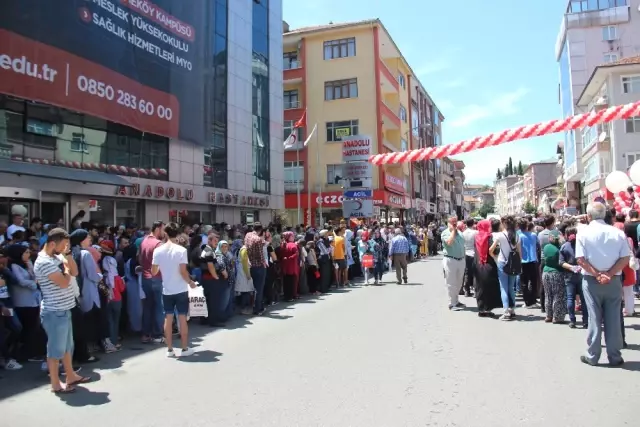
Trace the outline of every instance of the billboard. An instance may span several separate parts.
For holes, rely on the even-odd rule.
[[[205,114],[204,78],[208,60],[207,5],[206,0],[21,0],[3,2],[0,18],[0,92],[66,108],[134,127],[142,131],[204,144]]]

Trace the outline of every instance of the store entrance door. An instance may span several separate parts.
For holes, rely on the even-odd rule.
[[[44,224],[55,224],[62,227],[67,227],[68,221],[68,203],[50,202],[44,202],[44,200],[41,204],[41,218]]]

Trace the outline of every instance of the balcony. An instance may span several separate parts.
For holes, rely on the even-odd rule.
[[[283,66],[283,83],[288,84],[302,83],[304,76],[304,69],[301,63],[298,59],[291,59],[285,58]]]
[[[401,125],[401,119],[396,111],[399,111],[399,108],[394,108],[388,104],[385,100],[381,100],[380,104],[383,117],[383,128],[391,130],[399,130]]]
[[[620,6],[606,9],[587,11],[576,13],[570,13],[565,15],[566,24],[566,28],[570,29],[575,28],[585,28],[597,26],[615,25],[616,24],[626,23],[630,21],[630,10],[629,6]]]
[[[399,84],[395,76],[382,60],[378,60],[379,64],[380,72],[381,76],[380,81],[382,94],[386,94],[391,93],[397,94],[399,90]]]
[[[284,105],[284,109],[287,110],[297,109],[301,108],[301,102],[298,100],[285,100],[283,104]]]
[[[304,189],[304,182],[301,180],[295,181],[297,180],[285,180],[284,183],[284,191],[287,193],[296,193],[298,190],[303,191]]]
[[[584,128],[582,134],[582,154],[583,158],[587,157],[594,152],[609,151],[611,150],[610,132],[610,127],[608,123],[606,123]]]

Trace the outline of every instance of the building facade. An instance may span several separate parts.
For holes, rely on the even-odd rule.
[[[637,41],[640,36],[640,18],[638,11],[640,0],[591,0],[587,1],[569,0],[563,17],[555,48],[555,52],[560,72],[560,101],[563,118],[584,112],[575,105],[594,68],[601,64],[614,62],[622,58],[640,54]],[[584,173],[583,151],[584,147],[582,131],[570,131],[565,133],[563,144],[563,179],[570,206],[585,205],[582,190],[582,181]]]
[[[524,199],[529,202],[534,206],[538,206],[539,200],[537,195],[539,189],[548,187],[557,184],[558,171],[557,164],[557,160],[553,159],[545,161],[531,163],[525,170],[523,177]]]
[[[612,170],[627,171],[634,162],[640,159],[640,147],[639,143],[640,127],[640,119],[632,118],[586,128],[583,131],[584,148],[583,153],[584,172],[583,177],[585,198],[591,202],[596,195],[606,194],[605,178]],[[578,106],[588,111],[596,111],[615,105],[625,104],[640,101],[640,56],[622,59],[612,64],[601,65],[594,70],[578,101]],[[614,197],[609,193],[609,198]]]
[[[454,167],[453,200],[454,209],[458,218],[464,218],[468,217],[471,211],[464,206],[464,187],[466,178],[464,172],[465,165],[463,161],[459,160],[453,160]]]
[[[405,151],[415,147],[441,144],[440,124],[444,118],[431,100],[381,22],[377,19],[341,24],[333,24],[293,29],[284,24],[284,88],[283,92],[284,124],[283,141],[290,135],[295,123],[306,113],[306,126],[297,130],[297,144],[284,151],[285,204],[290,221],[315,224],[342,217],[342,187],[343,181],[342,138],[356,135],[370,141],[372,154]],[[376,216],[385,221],[430,214],[435,208],[437,167],[434,161],[418,165],[409,164],[374,167],[371,180]],[[317,124],[317,130],[306,147],[302,144]]]
[[[508,188],[512,186],[519,178],[518,176],[512,175],[510,176],[504,177],[495,181],[494,188],[494,193],[495,213],[499,215],[507,215],[509,207]]]
[[[440,160],[441,167],[440,172],[440,186],[439,209],[441,216],[456,215],[456,206],[454,180],[454,172],[455,174],[454,162],[449,158],[446,157]]]
[[[130,224],[149,225],[156,219],[190,224],[224,222],[232,224],[271,220],[273,211],[284,206],[284,176],[282,166],[282,0],[195,1],[187,4],[175,0],[156,0],[169,16],[182,23],[179,32],[137,9],[134,3],[118,6],[120,19],[137,17],[146,22],[146,28],[152,28],[152,33],[137,30],[116,19],[112,21],[122,37],[129,38],[129,44],[94,24],[91,30],[77,30],[77,24],[67,26],[71,31],[84,31],[73,36],[78,45],[62,46],[53,36],[45,54],[54,49],[60,61],[71,53],[84,57],[72,64],[92,76],[78,75],[75,97],[70,96],[56,98],[55,85],[50,88],[23,82],[16,67],[0,67],[0,216],[6,221],[13,205],[26,206],[30,217],[40,216],[47,224],[62,220],[68,227],[70,218],[83,209],[85,219],[108,225]],[[17,34],[27,31],[10,27],[22,16],[22,3],[2,12],[5,18],[0,17],[0,62],[11,61],[11,55],[29,61],[20,50],[34,41]],[[78,18],[74,11],[63,11],[74,19],[86,18],[98,22],[110,13],[100,2],[86,3],[86,14]],[[106,64],[110,57],[103,49],[119,49],[119,64]],[[125,58],[135,58],[133,70],[124,66]],[[41,33],[33,32],[32,39],[47,43]],[[130,40],[138,40],[146,51],[135,46]],[[109,36],[110,44],[105,48],[104,38]],[[153,67],[153,72],[134,67]]]
[[[525,180],[522,176],[518,176],[516,181],[512,184],[507,187],[507,214],[514,215],[523,213],[523,209],[525,204]]]

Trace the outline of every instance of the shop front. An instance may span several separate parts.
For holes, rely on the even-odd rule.
[[[343,193],[338,191],[315,193],[310,194],[306,193],[300,195],[301,206],[297,207],[297,194],[285,194],[285,208],[288,214],[290,224],[296,224],[298,208],[300,209],[300,216],[303,220],[305,225],[311,225],[315,227],[322,225],[328,221],[337,221],[343,218],[342,204],[344,200]],[[381,213],[373,219],[383,222],[396,221],[400,220],[399,212],[404,209],[406,205],[405,196],[401,196],[385,190],[373,190],[374,210]]]
[[[9,221],[13,206],[20,205],[27,211],[26,219],[40,217],[46,223],[59,223],[69,227],[72,218],[82,211],[86,212],[83,221],[93,221],[107,225],[131,225],[148,226],[157,220],[172,221],[188,225],[203,223],[251,224],[256,221],[271,222],[270,198],[266,195],[244,194],[206,187],[119,176],[97,172],[63,170],[62,174],[46,177],[46,173],[58,173],[61,168],[38,165],[40,170],[37,174],[0,173],[0,220]]]

